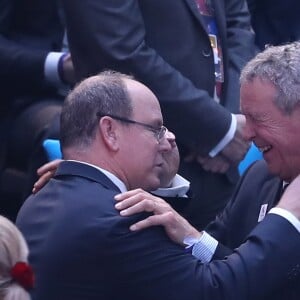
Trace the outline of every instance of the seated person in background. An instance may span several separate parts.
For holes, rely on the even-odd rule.
[[[128,229],[129,225],[145,218],[145,214],[127,218],[120,216],[115,207],[114,197],[119,193],[138,188],[155,191],[160,185],[160,176],[163,166],[163,153],[170,151],[172,147],[168,141],[158,100],[146,86],[122,74],[106,72],[82,81],[68,96],[63,107],[61,117],[61,143],[63,155],[66,160],[60,164],[55,175],[40,192],[29,197],[23,205],[18,215],[17,224],[25,236],[30,248],[30,260],[36,272],[36,285],[33,295],[33,299],[53,300],[112,299],[151,300],[155,299],[172,300],[187,299],[192,300],[257,299],[286,283],[286,275],[300,258],[300,243],[299,234],[289,222],[277,215],[268,215],[250,235],[245,243],[226,259],[203,264],[189,252],[169,240],[161,227],[155,227],[143,231],[133,232]],[[188,235],[199,237],[199,233],[193,229]]]
[[[300,205],[299,189],[300,183],[298,178],[295,183],[294,190],[287,189],[283,199],[279,202],[285,184],[295,179],[300,172],[300,141],[299,137],[300,125],[300,43],[294,43],[284,46],[270,47],[247,64],[241,75],[241,108],[246,117],[246,125],[243,133],[247,139],[251,140],[260,148],[263,153],[265,161],[258,162],[249,169],[240,181],[232,199],[224,210],[206,229],[205,235],[210,234],[226,247],[219,251],[222,245],[217,242],[203,243],[203,238],[193,246],[193,253],[208,253],[206,257],[201,257],[203,261],[210,261],[216,254],[226,256],[245,241],[253,229],[266,218],[282,216],[290,222],[290,226],[299,234],[300,228],[300,211],[293,209]],[[161,199],[137,190],[118,196],[118,200],[129,198],[118,204],[117,208],[121,210],[121,214],[125,216],[145,210],[149,213],[153,211],[155,215],[137,224],[131,226],[132,231],[154,225],[164,225],[167,232],[173,240],[182,244],[184,239],[192,230],[189,224],[177,214]],[[300,289],[299,285],[300,273],[299,267],[300,261],[299,256],[286,275],[285,283],[274,287],[274,291],[263,299],[295,300],[300,298]],[[300,249],[296,247],[293,251],[299,253]],[[294,247],[288,242],[286,247]],[[280,270],[274,267],[274,273]],[[131,208],[127,207],[139,203]]]
[[[50,128],[54,118],[59,116],[66,91],[75,81],[73,64],[70,56],[66,51],[63,44],[64,36],[63,14],[58,1],[51,1],[35,0],[29,2],[25,0],[14,1],[0,0],[0,74],[1,90],[0,113],[0,195],[6,202],[2,203],[0,213],[9,215],[13,220],[23,200],[22,194],[26,193],[27,180],[31,181],[26,174],[30,168],[36,168],[45,162],[38,147],[43,137],[58,137],[58,130]],[[13,199],[8,198],[14,195]]]
[[[21,233],[12,222],[0,215],[0,300],[29,300],[30,298],[29,293],[26,291],[33,288],[34,279],[32,270],[28,263],[28,247]]]

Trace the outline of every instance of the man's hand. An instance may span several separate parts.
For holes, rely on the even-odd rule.
[[[237,126],[236,130],[235,135],[229,143],[219,154],[214,157],[206,156],[206,157],[199,155],[196,151],[192,151],[183,159],[187,162],[196,161],[201,165],[204,170],[215,173],[226,173],[231,165],[236,165],[243,159],[249,148],[250,142],[244,140],[242,133],[245,122],[245,117],[242,115],[236,115],[237,122]]]
[[[245,140],[243,137],[243,129],[245,125],[246,120],[244,115],[238,114],[240,115],[235,115],[236,117],[237,122],[237,126],[235,134],[233,138],[229,143],[221,152],[220,154],[230,162],[231,164],[236,165],[243,159],[248,150],[250,146],[250,142]]]
[[[300,220],[300,175],[298,175],[289,185],[286,189],[279,202],[277,206],[278,207],[288,210],[290,212],[296,217]]]
[[[212,158],[210,157],[205,157],[197,156],[196,161],[201,164],[204,170],[209,171],[215,173],[226,173],[230,166],[230,162],[224,157],[220,156],[222,155],[218,155]]]
[[[71,56],[70,54],[69,54],[65,56],[63,60],[63,73],[62,71],[63,80],[67,83],[71,85],[75,84],[76,82],[76,80],[74,68]]]
[[[208,156],[204,157],[194,152],[191,152],[191,153],[183,159],[187,162],[195,161],[199,163],[205,171],[216,173],[226,173],[230,166],[230,162],[224,157],[221,156],[223,155],[218,155],[212,158]]]
[[[130,215],[142,212],[151,212],[155,215],[150,216],[145,219],[134,224],[130,228],[130,230],[135,231],[158,225],[164,226],[166,232],[171,240],[181,245],[185,245],[183,242],[184,238],[189,237],[197,239],[201,237],[201,233],[199,232],[193,227],[182,217],[167,203],[162,199],[146,192],[141,189],[135,189],[115,196],[115,200],[120,201],[115,205],[116,209],[120,210],[120,214],[123,216],[130,216]]]
[[[34,194],[38,192],[53,176],[57,169],[59,165],[63,160],[59,159],[57,159],[47,163],[40,167],[37,171],[39,178],[34,184],[32,191]]]

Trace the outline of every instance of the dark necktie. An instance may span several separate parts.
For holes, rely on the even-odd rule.
[[[274,206],[277,205],[286,189],[289,185],[289,183],[287,183],[283,182],[282,185],[282,186],[279,192],[278,191],[278,196],[275,202]]]
[[[283,183],[282,194],[283,196],[283,194],[289,185],[291,183]]]

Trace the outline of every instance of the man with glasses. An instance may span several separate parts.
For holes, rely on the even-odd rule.
[[[107,114],[105,115],[99,112],[97,114],[98,117],[102,117],[107,116],[119,121],[124,122],[129,124],[133,124],[141,126],[151,131],[155,134],[155,138],[156,137],[158,142],[160,142],[168,131],[166,127],[162,125],[162,126],[157,127],[147,124],[129,119],[118,116],[113,115],[111,114]]]
[[[53,178],[40,192],[28,198],[20,210],[17,220],[17,224],[28,242],[31,253],[29,259],[33,266],[36,276],[36,286],[33,292],[33,299],[56,300],[128,299],[132,300],[155,299],[169,300],[190,299],[216,300],[233,299],[246,299],[251,291],[252,299],[256,299],[281,281],[288,268],[289,264],[281,259],[282,256],[291,262],[297,259],[298,255],[290,248],[300,247],[300,240],[292,228],[286,226],[290,233],[288,240],[291,247],[275,247],[280,243],[285,243],[287,240],[277,223],[262,222],[261,227],[248,239],[248,247],[239,249],[225,261],[202,264],[183,248],[171,242],[162,228],[156,227],[136,233],[129,231],[128,226],[149,215],[142,214],[132,217],[121,217],[115,207],[114,197],[121,192],[140,187],[150,191],[160,187],[160,176],[164,163],[163,155],[171,151],[170,135],[163,126],[163,119],[158,101],[152,92],[142,84],[124,75],[116,73],[101,73],[82,82],[69,94],[64,104],[61,117],[61,145],[65,161],[61,163]],[[271,253],[258,261],[257,257],[266,252]],[[273,272],[273,268],[277,270],[280,268],[281,272]],[[274,245],[274,249],[269,249],[269,244]],[[261,281],[257,283],[257,277],[261,277]]]

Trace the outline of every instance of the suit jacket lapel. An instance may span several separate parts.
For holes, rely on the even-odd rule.
[[[73,176],[82,177],[90,180],[99,183],[108,189],[114,190],[118,192],[120,192],[119,188],[105,175],[102,172],[91,166],[79,163],[80,162],[67,161],[63,161],[59,166],[56,172],[54,177],[67,176]]]
[[[225,14],[224,11],[225,9],[220,0],[211,0],[211,3],[215,11],[215,17],[220,37],[223,43],[225,42],[224,39],[226,36],[226,19],[224,18]],[[199,22],[206,33],[206,30],[205,25],[202,19],[199,11],[196,4],[196,0],[184,0],[186,3],[188,7]]]
[[[261,200],[262,205],[268,204],[267,205],[267,211],[268,211],[277,204],[281,196],[282,192],[282,182],[279,178],[275,177],[265,182],[266,183],[262,186],[260,198],[261,196],[262,202]]]
[[[279,180],[277,184],[276,196],[274,198],[273,207],[277,205],[283,193],[283,181],[281,180]]]
[[[182,0],[186,2],[188,9],[190,9],[192,13],[200,24],[202,28],[205,32],[206,34],[206,30],[205,25],[202,19],[199,11],[196,4],[196,0]]]
[[[224,13],[225,8],[220,1],[221,0],[210,0],[214,9],[215,13],[215,18],[218,30],[219,36],[219,37],[221,40],[223,45],[226,45],[226,22],[225,11]],[[224,54],[224,50],[222,48],[223,52]]]

